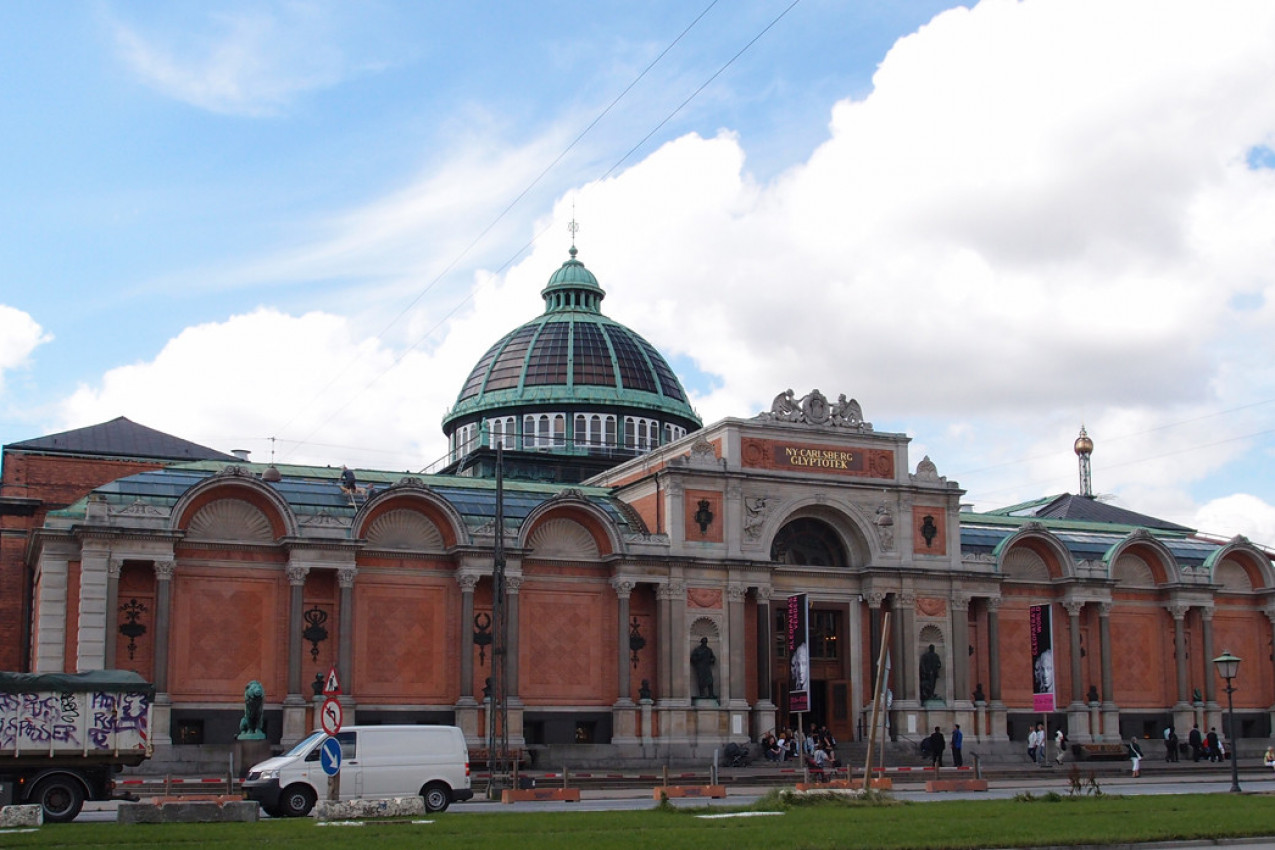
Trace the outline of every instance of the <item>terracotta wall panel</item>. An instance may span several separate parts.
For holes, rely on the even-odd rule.
[[[1125,609],[1118,606],[1112,610],[1110,623],[1115,700],[1122,708],[1156,707],[1173,702],[1176,685],[1172,654],[1172,626],[1165,609],[1157,607]]]
[[[180,564],[173,579],[170,654],[170,688],[175,700],[241,700],[246,683],[257,679],[265,687],[267,702],[280,701],[285,695],[286,657],[287,582],[281,573],[257,570],[221,569],[184,570]]]
[[[356,675],[359,699],[363,701],[383,701],[400,700],[451,703],[458,697],[457,677],[452,675],[456,641],[448,627],[448,607],[452,588],[436,579],[421,578],[370,576],[360,580],[355,586],[354,638]]]
[[[524,584],[521,590],[520,691],[525,700],[546,704],[563,703],[609,704],[616,698],[617,674],[617,604],[614,592],[606,585],[591,587]]]

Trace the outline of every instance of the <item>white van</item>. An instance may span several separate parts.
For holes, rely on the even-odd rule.
[[[427,811],[443,811],[453,802],[473,798],[467,747],[461,730],[453,726],[409,725],[378,726],[353,726],[342,729],[336,736],[341,745],[340,792],[341,800],[386,798],[416,795],[423,797]],[[259,802],[270,816],[306,816],[320,797],[326,799],[329,780],[320,763],[320,747],[329,736],[317,730],[286,753],[252,766],[242,786],[248,798]]]

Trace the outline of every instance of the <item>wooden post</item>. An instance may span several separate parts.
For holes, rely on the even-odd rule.
[[[891,612],[884,612],[882,627],[882,639],[878,662],[878,673],[874,690],[872,715],[864,774],[864,790],[866,795],[872,795],[872,752],[877,732],[883,693],[883,686],[885,671],[885,658],[888,646],[888,640]]]

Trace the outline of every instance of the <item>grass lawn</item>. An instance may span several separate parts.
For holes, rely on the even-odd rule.
[[[0,847],[131,847],[143,844],[184,848],[213,847],[296,848],[302,850],[360,847],[494,848],[499,847],[538,848],[586,847],[590,850],[663,850],[677,848],[733,850],[799,848],[971,848],[1060,844],[1096,844],[1194,838],[1275,834],[1275,797],[1211,794],[1197,795],[1083,798],[1054,800],[899,803],[876,805],[825,803],[782,807],[783,816],[702,819],[697,814],[723,814],[723,808],[697,810],[658,808],[643,811],[600,813],[587,812],[467,814],[454,812],[433,816],[430,824],[382,823],[356,827],[318,826],[309,819],[266,821],[255,824],[157,825],[78,824],[48,825],[35,833],[0,833]],[[772,798],[753,808],[781,811]]]

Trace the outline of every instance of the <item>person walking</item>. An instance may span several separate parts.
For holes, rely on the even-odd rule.
[[[933,733],[930,737],[930,746],[929,748],[932,759],[932,766],[936,768],[941,768],[942,764],[943,753],[946,748],[946,741],[940,729],[940,727],[936,726]]]
[[[1208,750],[1208,760],[1211,762],[1222,760],[1221,753],[1220,740],[1215,727],[1211,727],[1206,737],[1206,741]]]
[[[1188,738],[1188,743],[1191,750],[1193,763],[1200,761],[1203,739],[1198,724],[1194,724]]]
[[[1130,737],[1128,744],[1128,753],[1131,760],[1132,768],[1132,777],[1136,778],[1140,776],[1140,764],[1143,757],[1143,752],[1136,737]]]
[[[1179,762],[1180,758],[1180,741],[1174,729],[1170,728],[1170,734],[1166,745],[1168,749],[1168,760],[1171,762]]]
[[[962,748],[963,744],[963,735],[960,725],[956,724],[953,730],[950,744],[953,757],[953,765],[960,768],[963,764]]]
[[[1038,724],[1029,732],[1028,741],[1028,753],[1033,763],[1037,763],[1043,760],[1044,736],[1043,729],[1040,724]]]
[[[1056,765],[1061,765],[1067,748],[1067,738],[1063,729],[1060,727],[1056,730],[1055,737],[1055,745],[1056,747],[1055,760]]]

